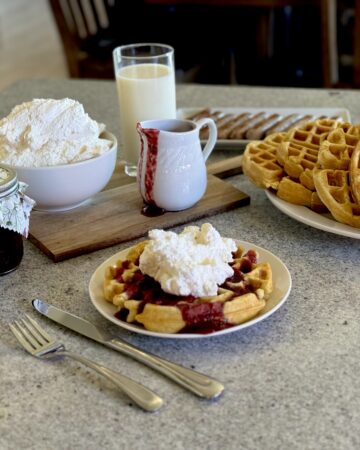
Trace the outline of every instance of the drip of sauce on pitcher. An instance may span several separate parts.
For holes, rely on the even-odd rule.
[[[164,209],[157,206],[153,197],[153,192],[155,175],[158,149],[158,142],[159,130],[153,129],[148,129],[144,130],[139,123],[137,126],[141,140],[141,153],[140,168],[142,165],[142,159],[144,155],[144,141],[141,133],[146,134],[147,140],[147,157],[145,173],[145,197],[144,204],[141,210],[141,214],[147,217],[156,217],[162,215],[166,212]]]

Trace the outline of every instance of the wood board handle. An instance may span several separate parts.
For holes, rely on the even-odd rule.
[[[243,155],[239,155],[237,156],[212,163],[207,166],[207,170],[208,174],[211,174],[221,179],[236,175],[243,173],[242,168],[242,161]]]

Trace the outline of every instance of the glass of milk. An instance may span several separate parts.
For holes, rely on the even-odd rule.
[[[125,162],[125,173],[130,176],[136,176],[140,147],[139,137],[136,128],[137,123],[145,120],[158,119],[169,119],[176,118],[176,103],[174,61],[174,49],[168,45],[153,43],[141,43],[121,46],[114,49],[113,54],[114,68],[117,86],[120,110],[122,156]]]

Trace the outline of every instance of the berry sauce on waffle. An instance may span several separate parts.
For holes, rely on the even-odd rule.
[[[235,325],[226,322],[223,311],[224,303],[219,301],[202,301],[197,297],[191,295],[185,296],[178,296],[165,292],[157,281],[147,275],[143,274],[139,268],[135,271],[130,281],[123,280],[123,275],[130,265],[129,260],[124,260],[116,268],[113,278],[118,282],[124,284],[124,292],[128,298],[138,301],[137,314],[141,314],[147,304],[176,307],[180,310],[185,326],[179,333],[197,333],[206,334],[233,326]],[[250,250],[242,256],[240,263],[233,267],[234,263],[229,263],[234,271],[233,275],[225,280],[223,284],[218,287],[233,291],[235,295],[243,295],[249,293],[255,292],[255,289],[250,283],[244,279],[244,274],[251,272],[257,263],[257,255],[255,251]],[[125,307],[114,314],[119,320],[126,321],[129,312]],[[134,263],[138,266],[139,260]]]

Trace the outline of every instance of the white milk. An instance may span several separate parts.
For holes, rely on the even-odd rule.
[[[136,130],[136,126],[137,122],[150,119],[176,118],[176,112],[175,79],[173,70],[168,66],[161,64],[138,64],[124,67],[117,74],[117,86],[118,90],[122,131],[123,157],[127,163],[137,164],[140,148],[140,138]]]

